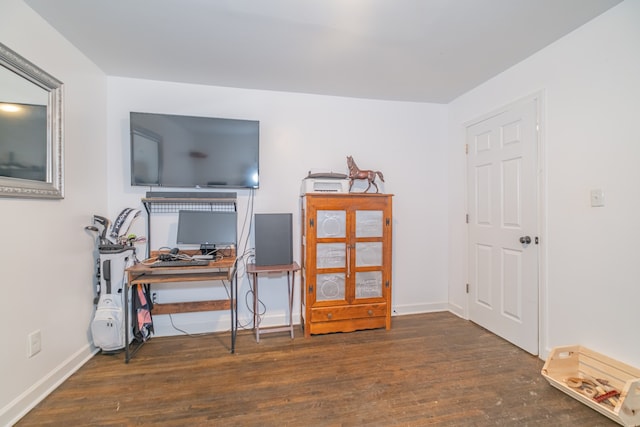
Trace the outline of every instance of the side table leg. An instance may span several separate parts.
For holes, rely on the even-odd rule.
[[[259,302],[258,293],[258,274],[253,274],[254,280],[254,311],[253,315],[254,319],[254,327],[256,339],[256,342],[259,343],[259,324],[260,322],[258,312],[258,300]]]
[[[293,296],[295,287],[295,272],[291,273],[292,272],[287,271],[287,275],[289,303],[289,321],[290,335],[292,340],[294,337],[294,333],[292,317],[293,300]],[[293,278],[291,278],[291,274],[293,274]]]

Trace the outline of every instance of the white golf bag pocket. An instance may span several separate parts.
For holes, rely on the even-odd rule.
[[[100,298],[93,321],[91,325],[91,330],[95,346],[100,348],[104,351],[113,351],[122,349],[124,346],[124,315],[122,305],[121,296],[117,294],[103,294]]]

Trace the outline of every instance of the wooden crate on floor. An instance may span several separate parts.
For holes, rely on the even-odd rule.
[[[553,348],[543,367],[542,374],[550,384],[588,406],[624,426],[640,426],[640,370],[578,345]]]

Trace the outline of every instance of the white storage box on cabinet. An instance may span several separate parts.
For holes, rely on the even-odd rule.
[[[543,367],[542,374],[550,384],[588,406],[624,426],[640,426],[640,370],[578,345],[554,348]],[[611,398],[604,398],[608,392]]]

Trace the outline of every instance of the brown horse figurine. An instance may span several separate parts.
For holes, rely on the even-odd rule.
[[[349,177],[350,181],[349,186],[349,191],[351,191],[351,188],[355,179],[364,179],[368,180],[368,186],[364,192],[366,193],[372,185],[375,187],[377,194],[379,191],[378,187],[375,182],[376,174],[380,179],[384,183],[384,178],[382,172],[378,171],[368,170],[360,170],[353,160],[352,156],[347,156],[347,163],[349,171]]]

